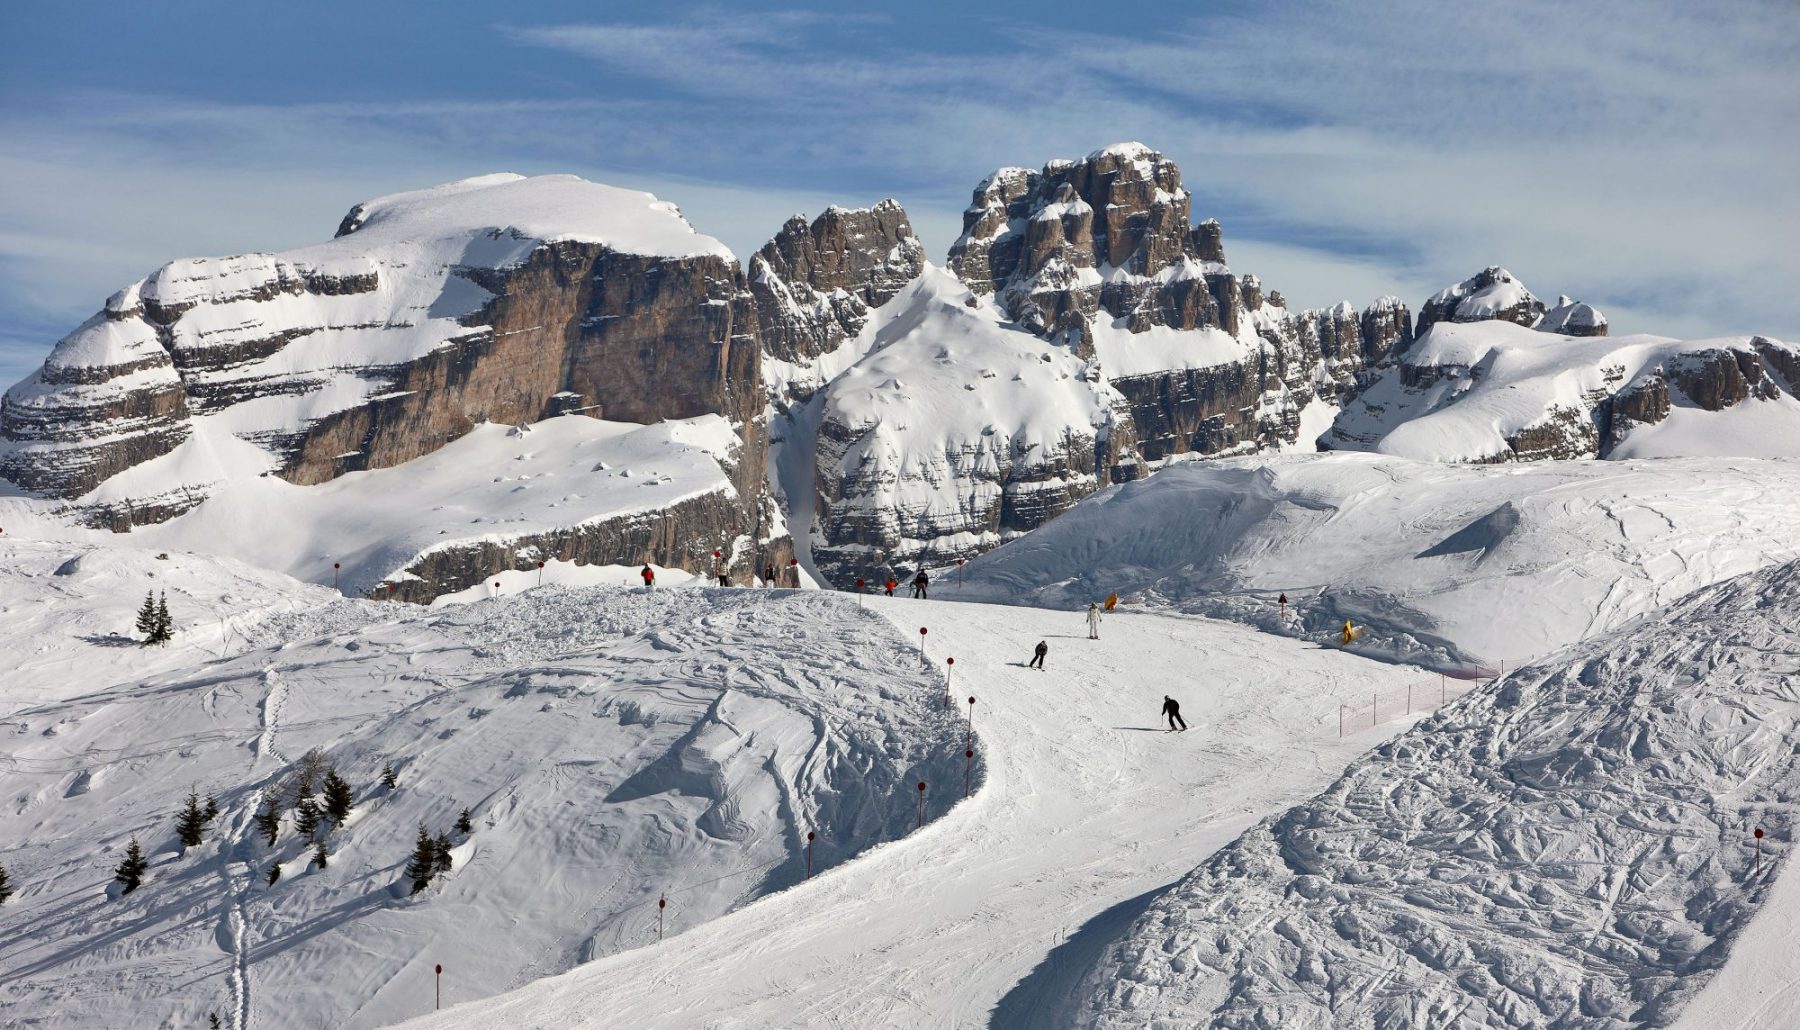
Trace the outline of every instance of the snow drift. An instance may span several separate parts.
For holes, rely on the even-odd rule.
[[[1321,1027],[1326,1026],[1642,1027],[1667,1025],[1721,965],[1790,853],[1800,776],[1793,739],[1800,730],[1800,704],[1789,681],[1800,660],[1800,564],[1789,564],[1701,591],[1662,616],[1611,633],[1472,693],[1353,766],[1321,796],[1256,827],[1154,902],[1083,983],[1088,1003],[1066,1021],[1081,1026]],[[1750,845],[1753,826],[1765,830],[1759,876]]]

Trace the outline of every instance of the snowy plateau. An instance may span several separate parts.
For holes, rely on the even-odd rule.
[[[1163,154],[1125,143],[980,180],[949,254],[930,261],[896,201],[794,217],[743,262],[660,198],[563,176],[491,175],[355,204],[330,241],[281,253],[174,261],[113,295],[0,404],[0,1024],[36,1027],[972,1027],[1782,1028],[1800,1025],[1800,873],[1790,869],[1800,782],[1800,347],[1765,336],[1618,336],[1592,303],[1542,300],[1498,265],[1425,298],[1303,310],[1226,261],[1223,233]],[[164,605],[171,639],[147,645]],[[922,569],[931,599],[903,596]]]

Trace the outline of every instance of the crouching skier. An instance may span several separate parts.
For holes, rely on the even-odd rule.
[[[1027,668],[1038,668],[1041,672],[1047,651],[1047,643],[1041,640],[1037,644],[1034,651],[1034,656]]]
[[[1184,730],[1188,728],[1179,711],[1179,703],[1171,697],[1165,695],[1164,703],[1162,707],[1162,714],[1166,715],[1169,723],[1169,731]]]

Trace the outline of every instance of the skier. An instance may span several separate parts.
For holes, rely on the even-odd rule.
[[[646,563],[641,570],[640,575],[646,588],[653,588],[655,584],[655,574],[651,567]]]
[[[912,582],[915,599],[927,599],[927,594],[929,583],[929,577],[925,569],[921,567]]]
[[[897,581],[890,575],[885,584],[885,592],[886,596],[890,597],[894,596],[894,591],[898,585]]]
[[[1177,723],[1179,723],[1179,730],[1184,731],[1188,728],[1179,711],[1179,703],[1171,697],[1165,695],[1164,703],[1162,707],[1162,714],[1167,716],[1169,724],[1169,732],[1177,731]]]
[[[1047,645],[1044,641],[1040,640],[1037,644],[1034,651],[1034,657],[1027,667],[1034,667],[1042,671],[1045,657],[1047,653]]]
[[[1086,618],[1089,635],[1089,639],[1098,639],[1098,631],[1101,620],[1101,614],[1097,603],[1090,603],[1087,613]]]
[[[728,568],[722,566],[719,568],[718,583],[720,587],[731,587],[732,585]]]
[[[1347,619],[1345,623],[1341,636],[1341,643],[1346,646],[1356,639],[1356,632],[1353,627],[1351,621]]]

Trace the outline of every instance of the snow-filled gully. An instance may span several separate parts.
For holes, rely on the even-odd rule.
[[[946,816],[808,882],[656,944],[607,957],[513,993],[454,1008],[420,1022],[424,1026],[940,1027],[1040,1025],[1100,948],[1148,904],[1149,898],[1253,822],[1320,790],[1359,752],[1410,723],[1400,720],[1340,741],[1336,735],[1337,705],[1403,686],[1419,671],[1374,663],[1337,651],[1210,621],[1123,613],[1107,617],[1099,641],[1089,641],[1079,614],[997,606],[870,598],[911,639],[926,625],[929,659],[940,671],[955,656],[953,688],[962,711],[973,694],[975,731],[989,763],[987,784]],[[1158,715],[1164,693],[1178,697],[1192,729],[1183,735],[1161,732]],[[1039,638],[1050,645],[1046,672],[1025,668]],[[927,786],[928,790],[958,792],[961,782]]]

